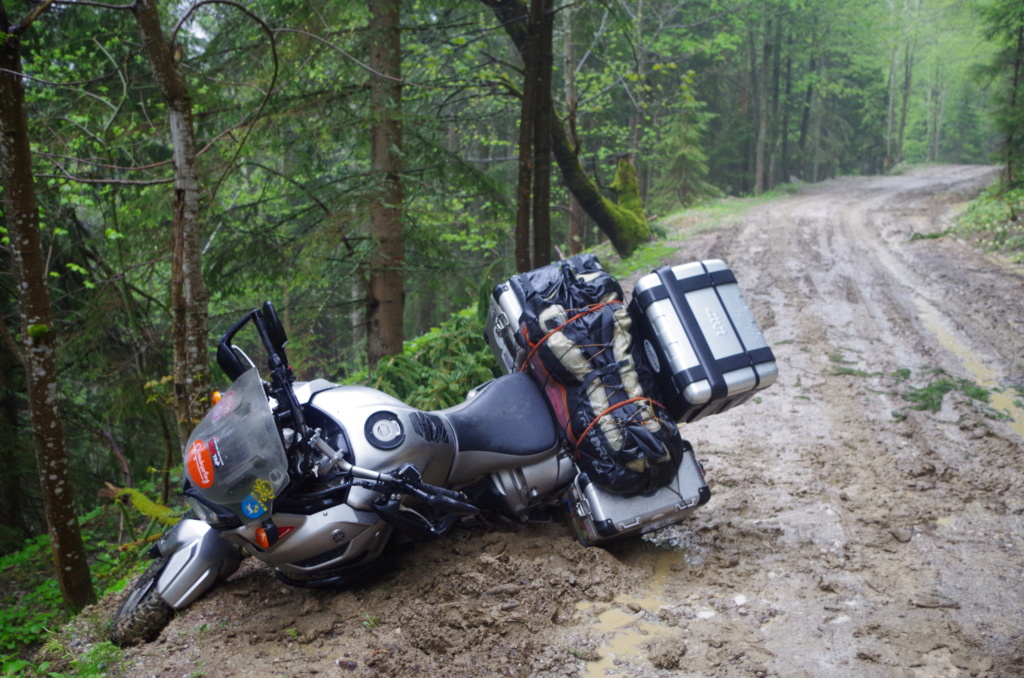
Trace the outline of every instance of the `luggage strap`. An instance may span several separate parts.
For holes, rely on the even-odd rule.
[[[648,402],[663,408],[664,406],[657,401],[647,397],[639,396],[622,401],[608,408],[596,416],[584,430],[577,440],[572,440],[574,448],[574,455],[577,460],[579,456],[579,445],[587,436],[594,427],[606,416],[615,410],[630,404],[638,402]],[[570,429],[570,438],[572,433]]]
[[[620,300],[612,300],[587,306],[580,312],[573,316],[557,327],[548,332],[535,344],[530,341],[525,326],[521,328],[524,339],[531,349],[521,366],[520,371],[525,371],[529,368],[530,361],[536,353],[549,338],[577,320],[610,305],[621,305],[624,303]]]

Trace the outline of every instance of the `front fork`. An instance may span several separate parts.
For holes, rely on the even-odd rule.
[[[153,547],[159,556],[168,558],[167,564],[159,576],[156,585],[156,592],[169,606],[177,610],[185,608],[219,581],[225,579],[237,570],[241,561],[241,555],[237,547],[222,539],[217,531],[204,521],[192,519],[183,519],[161,537]]]

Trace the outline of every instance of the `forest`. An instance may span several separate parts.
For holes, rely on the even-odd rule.
[[[715,200],[752,196],[844,175],[885,174],[918,163],[999,164],[1003,179],[985,196],[994,244],[1020,251],[1024,241],[1017,228],[1024,153],[1024,6],[1013,0],[499,0],[324,2],[317,0],[133,0],[0,0],[0,167],[3,175],[0,325],[0,551],[6,572],[33,571],[0,593],[19,597],[0,614],[0,651],[6,661],[44,638],[47,627],[129,577],[146,540],[179,508],[180,447],[207,407],[209,390],[228,385],[211,360],[216,339],[241,315],[269,298],[281,312],[298,378],[371,383],[443,407],[439,380],[459,393],[496,370],[479,344],[478,298],[504,277],[589,248],[622,260],[657,245],[659,218]],[[417,350],[431,355],[421,366],[411,357]],[[445,351],[461,355],[440,370]]]

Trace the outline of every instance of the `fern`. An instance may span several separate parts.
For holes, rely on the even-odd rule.
[[[158,503],[148,498],[145,494],[134,488],[119,488],[107,483],[108,490],[101,491],[102,495],[115,500],[126,496],[135,509],[143,515],[165,525],[174,525],[180,519],[180,513],[176,510]]]
[[[380,363],[369,385],[392,395],[417,408],[428,410],[450,407],[462,401],[469,390],[499,375],[496,362],[483,337],[483,323],[474,309],[466,309],[425,334],[406,343],[403,354],[391,357]]]

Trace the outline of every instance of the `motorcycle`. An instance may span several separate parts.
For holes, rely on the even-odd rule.
[[[575,475],[573,463],[563,448],[546,402],[534,381],[524,373],[505,375],[473,391],[462,405],[436,412],[421,412],[379,391],[361,386],[337,386],[322,379],[296,384],[285,353],[286,334],[270,302],[243,317],[220,339],[216,362],[234,382],[195,429],[185,449],[185,495],[194,517],[185,517],[157,541],[148,554],[155,560],[134,584],[112,621],[111,640],[122,647],[154,639],[175,614],[237,570],[244,556],[254,556],[274,568],[282,582],[304,587],[336,587],[360,581],[370,574],[382,552],[396,534],[410,541],[443,536],[460,518],[480,513],[464,491],[489,479],[491,492],[515,515],[522,516],[561,493]],[[232,340],[248,322],[254,326],[268,355],[269,382],[264,381],[252,360]]]
[[[273,568],[281,582],[316,589],[361,583],[378,571],[386,549],[443,536],[456,524],[487,509],[523,521],[542,509],[561,506],[577,538],[587,547],[639,535],[676,523],[711,497],[702,469],[689,445],[673,427],[675,475],[659,489],[631,495],[613,492],[590,479],[553,408],[552,397],[536,377],[507,363],[508,373],[472,390],[460,405],[437,411],[421,411],[373,388],[337,385],[322,379],[297,383],[286,354],[287,335],[270,301],[245,315],[223,335],[217,347],[216,362],[233,383],[198,424],[184,450],[184,493],[191,510],[148,551],[154,562],[131,587],[111,624],[111,641],[122,646],[153,640],[175,615],[237,570],[243,558],[254,557]],[[247,324],[253,327],[267,356],[266,379],[235,338]],[[652,364],[669,366],[678,350],[666,353],[653,345],[673,333],[659,330],[641,341]],[[498,287],[488,327],[496,336],[511,329],[501,309],[509,299]],[[747,308],[729,300],[705,334],[717,342],[725,332],[721,320]],[[729,406],[749,397],[753,387],[728,385]],[[775,380],[773,372],[750,381],[761,388]],[[690,420],[699,416],[687,410],[676,417]],[[699,409],[717,401],[704,395]],[[491,348],[501,354],[500,340]]]

